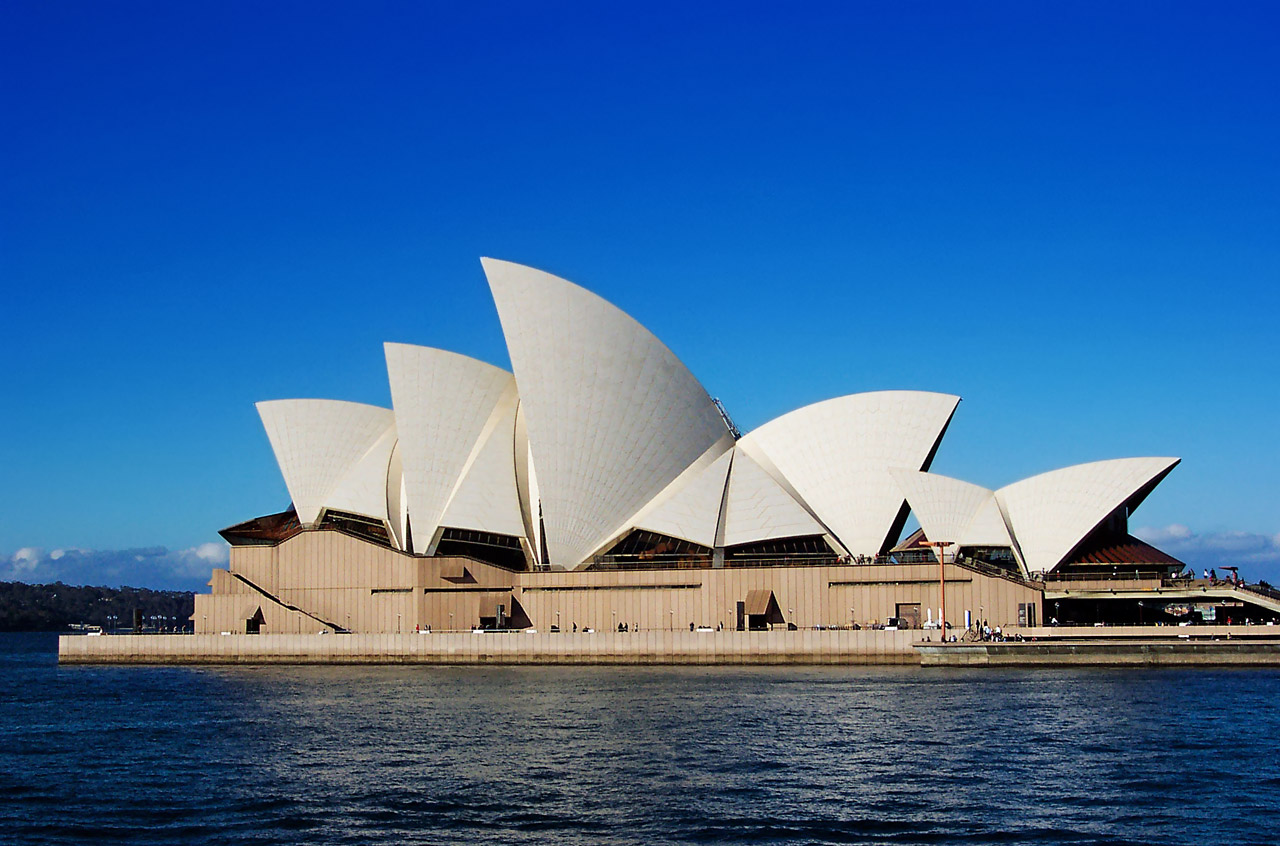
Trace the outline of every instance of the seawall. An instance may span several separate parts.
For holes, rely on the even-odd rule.
[[[1219,626],[1184,629],[1167,627],[1081,628],[1028,628],[1020,630],[1024,641],[940,643],[935,632],[860,630],[737,632],[700,632],[657,630],[628,633],[498,633],[440,632],[421,634],[108,635],[104,636],[64,635],[59,638],[59,661],[64,664],[429,664],[441,665],[532,664],[660,665],[917,664],[928,666],[969,666],[1280,665],[1280,632],[1272,627]]]
[[[953,643],[915,643],[922,666],[1058,666],[1280,666],[1280,634],[1275,627],[1252,626],[1216,626],[1191,628],[1139,627],[1092,629],[1026,629],[1023,641]]]
[[[469,632],[329,635],[309,634],[211,635],[63,635],[59,641],[59,661],[64,664],[503,664],[728,665],[839,664],[917,664],[919,659],[912,645],[922,633],[907,631],[839,631],[703,632],[657,630],[628,633],[473,633]]]

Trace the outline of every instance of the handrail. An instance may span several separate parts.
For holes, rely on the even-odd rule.
[[[948,562],[958,567],[987,576],[999,578],[1021,585],[1029,587],[1036,587],[1043,589],[1044,585],[1042,581],[1027,578],[1018,573],[1016,574],[985,562],[981,562],[970,558],[963,558]]]

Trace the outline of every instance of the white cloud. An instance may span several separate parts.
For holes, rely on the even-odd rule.
[[[1162,528],[1144,528],[1136,530],[1135,534],[1147,542],[1157,544],[1164,542],[1175,542],[1191,538],[1193,534],[1190,528],[1181,524],[1172,524]]]
[[[32,573],[39,567],[43,552],[37,548],[20,548],[10,557],[9,567],[16,572]]]
[[[209,542],[191,548],[179,554],[192,555],[205,562],[212,564],[224,564],[229,561],[229,545],[225,543]]]
[[[229,546],[220,542],[211,542],[172,552],[163,546],[118,550],[93,550],[74,548],[59,548],[48,552],[34,547],[21,548],[8,557],[0,555],[0,581],[19,581],[31,583],[63,582],[67,584],[147,587],[157,589],[203,590],[213,567],[225,566],[229,556]]]
[[[1185,525],[1173,524],[1163,527],[1146,527],[1133,530],[1134,535],[1197,568],[1214,568],[1229,565],[1242,567],[1241,575],[1249,580],[1264,579],[1274,582],[1280,579],[1280,534],[1272,535],[1240,531],[1197,533]]]

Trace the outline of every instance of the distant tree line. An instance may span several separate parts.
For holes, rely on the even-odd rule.
[[[98,625],[107,630],[115,628],[132,629],[136,611],[140,612],[146,629],[190,629],[194,603],[194,593],[181,591],[162,591],[129,587],[117,588],[67,585],[62,583],[32,585],[18,582],[0,582],[0,631],[66,631],[74,624]]]

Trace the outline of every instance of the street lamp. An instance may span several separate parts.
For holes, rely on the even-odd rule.
[[[560,632],[560,623],[561,613],[558,609],[555,613],[556,623],[556,630]]]
[[[398,613],[397,615],[397,627],[396,632],[399,633],[401,632],[401,619],[402,615]]]
[[[450,632],[454,630],[454,612],[449,612],[450,627],[449,625]]]
[[[945,585],[945,548],[951,546],[954,542],[944,541],[926,541],[923,545],[935,548],[938,556],[939,566],[940,606],[939,628],[943,643],[947,639],[945,626],[946,622]]]
[[[674,609],[670,609],[670,615],[669,630],[674,631]]]

